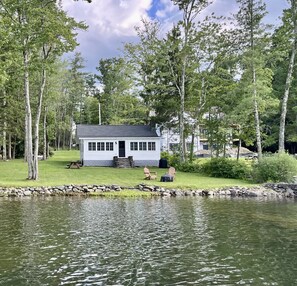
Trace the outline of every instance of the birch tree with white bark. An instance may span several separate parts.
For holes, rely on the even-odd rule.
[[[279,145],[278,152],[285,152],[285,130],[286,124],[287,108],[291,85],[292,83],[293,75],[295,68],[295,61],[297,45],[297,5],[296,0],[289,0],[290,6],[290,14],[289,12],[290,17],[289,21],[290,21],[292,29],[291,34],[292,35],[291,40],[291,46],[290,55],[286,78],[285,87],[281,103],[280,125],[279,126]]]

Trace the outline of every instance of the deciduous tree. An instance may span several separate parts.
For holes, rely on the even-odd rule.
[[[286,124],[287,108],[290,91],[291,86],[292,82],[294,69],[295,65],[295,61],[297,45],[297,5],[296,0],[289,0],[291,6],[289,11],[288,11],[290,19],[287,19],[291,25],[290,24],[291,29],[288,31],[291,36],[289,40],[291,42],[290,55],[286,78],[284,93],[282,98],[281,105],[280,125],[279,128],[279,152],[284,152],[285,148],[285,130]]]
[[[267,13],[265,5],[262,0],[237,0],[240,9],[236,15],[236,19],[239,25],[238,33],[239,37],[239,44],[243,53],[242,55],[243,63],[242,67],[245,74],[246,78],[250,83],[248,87],[252,96],[255,127],[256,141],[258,156],[260,160],[262,156],[261,124],[259,110],[259,102],[260,98],[259,89],[259,70],[265,68],[265,61],[263,61],[263,52],[266,48],[268,52],[269,45],[267,41],[266,32],[263,22],[263,18]],[[266,68],[266,72],[268,75],[268,71]],[[271,79],[271,72],[270,77]]]

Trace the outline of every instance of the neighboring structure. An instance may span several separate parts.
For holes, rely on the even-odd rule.
[[[195,156],[202,157],[208,157],[211,155],[211,151],[213,151],[217,148],[213,142],[213,146],[210,146],[208,131],[203,121],[215,119],[213,120],[220,120],[224,118],[224,114],[220,112],[217,107],[212,107],[209,112],[205,112],[202,116],[202,124],[198,125],[195,130],[193,145],[193,151]],[[163,151],[174,152],[178,150],[180,143],[180,137],[179,132],[177,127],[173,128],[166,128],[166,126],[162,125],[163,128],[161,134],[161,150]],[[197,123],[195,119],[191,117],[188,113],[184,113],[184,119],[185,123],[192,127]],[[232,139],[232,131],[233,133],[232,126],[228,132],[228,139],[229,143],[226,145],[226,149],[232,149],[233,141],[237,141]],[[185,137],[186,149],[188,151],[190,150],[192,142],[192,135],[190,134],[189,136]],[[171,119],[171,123],[175,123],[176,127],[178,124],[178,118]]]
[[[215,143],[212,150],[210,144],[208,140],[207,130],[204,125],[200,125],[202,126],[197,127],[197,131],[195,133],[194,139],[193,152],[195,157],[210,157],[213,151],[214,153],[216,149]],[[164,128],[161,133],[161,151],[166,151],[170,153],[173,153],[178,150],[180,143],[180,138],[177,129],[168,129]],[[238,147],[232,147],[238,145],[238,138],[232,139],[232,128],[230,128],[229,133],[229,141],[226,145],[226,152],[227,156],[233,157],[237,157],[237,151]],[[256,155],[251,151],[246,148],[241,147],[240,154],[241,157],[252,156]],[[187,153],[191,149],[192,137],[191,135],[185,138]]]
[[[158,166],[160,158],[160,138],[155,131],[150,126],[136,125],[77,125],[77,132],[76,136],[79,144],[80,152],[80,158],[84,166],[113,166],[115,161],[121,158],[126,158],[133,159],[134,166]]]
[[[165,129],[165,127],[162,131],[161,138],[161,150],[164,151],[174,152],[174,151],[178,150],[179,147],[180,137],[178,133],[179,132],[174,129]],[[206,130],[202,128],[200,128],[199,132],[196,132],[194,139],[194,152],[195,154],[201,150],[208,150],[209,148],[209,144],[207,139]],[[193,137],[189,136],[185,138],[187,150],[190,150],[190,146],[192,141],[192,138]]]

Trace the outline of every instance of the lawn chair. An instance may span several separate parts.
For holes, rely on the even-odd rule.
[[[150,170],[146,167],[144,167],[144,172],[145,178],[143,179],[150,180],[155,180],[157,177],[157,172],[150,172]]]
[[[168,175],[173,176],[171,177],[175,178],[176,172],[175,168],[174,167],[170,167],[168,171]]]
[[[168,172],[166,174],[162,175],[160,181],[163,182],[173,182],[175,178],[176,171],[174,167],[170,167],[168,170]]]

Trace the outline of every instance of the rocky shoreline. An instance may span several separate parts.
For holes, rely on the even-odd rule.
[[[151,186],[144,184],[140,184],[134,187],[124,187],[117,185],[67,185],[51,187],[0,187],[0,197],[19,197],[42,196],[76,196],[80,195],[84,196],[97,195],[104,195],[105,192],[118,192],[122,190],[138,190],[142,192],[150,192],[154,195],[166,197],[191,196],[199,196],[212,197],[216,196],[235,197],[256,197],[279,198],[297,198],[297,184],[278,183],[276,184],[265,184],[260,186],[250,187],[235,186],[233,187],[227,187],[209,190],[203,189],[197,189],[185,190],[170,188],[165,188],[158,186]]]

